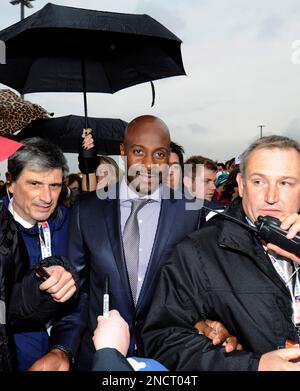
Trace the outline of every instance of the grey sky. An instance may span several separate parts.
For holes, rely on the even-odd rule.
[[[137,86],[118,92],[114,95],[100,94],[88,94],[89,115],[121,118],[128,121],[136,116],[146,113],[158,115],[169,125],[173,139],[185,147],[187,157],[192,154],[202,154],[214,159],[225,160],[240,153],[249,143],[259,136],[258,125],[265,124],[264,135],[273,133],[289,135],[299,139],[300,117],[299,105],[300,91],[300,65],[292,65],[292,41],[300,39],[300,0],[188,0],[173,0],[169,2],[158,0],[60,0],[53,3],[101,10],[134,13],[146,13],[158,20],[183,40],[182,51],[185,68],[188,76],[170,78],[155,82],[156,92],[156,105],[151,109],[151,91],[149,83]],[[28,94],[26,98],[41,104],[57,116],[72,113],[82,115],[82,94]],[[0,0],[0,30],[18,21],[20,15],[19,6],[12,6],[8,0]],[[36,11],[48,2],[43,0],[36,0],[32,11],[26,9],[26,15]]]

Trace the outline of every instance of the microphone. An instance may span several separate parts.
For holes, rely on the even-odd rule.
[[[281,248],[300,257],[300,235],[298,234],[292,239],[287,239],[285,235],[289,232],[280,228],[281,222],[278,218],[271,216],[259,216],[255,222],[255,227],[243,222],[238,219],[226,214],[226,213],[219,212],[206,206],[203,207],[206,209],[212,211],[217,214],[226,219],[236,223],[250,231],[254,232],[259,238],[267,243],[271,243],[276,245]]]

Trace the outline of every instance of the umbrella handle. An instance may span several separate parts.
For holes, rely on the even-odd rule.
[[[82,154],[83,158],[94,158],[96,155],[95,147],[92,148],[87,150],[85,149],[83,149]]]
[[[96,149],[94,146],[93,148],[86,150],[88,149],[83,149],[82,152],[82,156],[84,159],[84,163],[87,169],[87,159],[95,158],[96,156]],[[91,191],[90,190],[89,173],[86,174],[86,179],[87,191]]]

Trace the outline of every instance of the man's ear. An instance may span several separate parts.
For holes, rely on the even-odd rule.
[[[243,197],[244,187],[243,178],[241,174],[242,173],[238,173],[236,178],[237,184],[238,182],[238,186],[239,196],[242,197]]]
[[[6,186],[7,190],[11,193],[13,193],[13,188],[12,183],[13,185],[12,177],[10,172],[6,172],[5,174],[6,180]]]
[[[7,172],[5,173],[6,181],[8,184],[12,182],[12,177],[10,172]]]

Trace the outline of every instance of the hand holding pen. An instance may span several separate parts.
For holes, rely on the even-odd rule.
[[[107,313],[107,317],[103,316],[97,316],[98,323],[96,328],[94,332],[93,340],[96,351],[103,348],[113,348],[117,350],[126,357],[130,340],[129,327],[127,323],[121,316],[117,310],[112,310]]]

